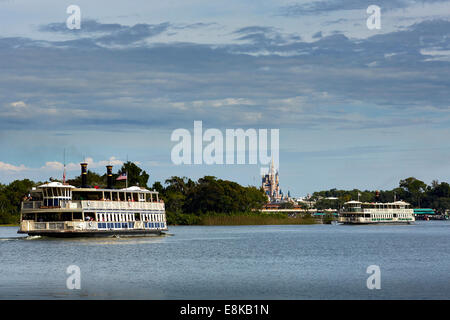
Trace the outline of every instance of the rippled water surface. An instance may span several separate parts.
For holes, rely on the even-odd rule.
[[[227,299],[450,299],[450,221],[429,221],[408,225],[350,226],[338,225],[202,227],[198,226],[170,227],[170,236],[141,238],[63,239],[29,238],[18,235],[16,227],[0,227],[0,298],[5,299]],[[67,275],[66,270],[69,265],[78,265],[81,271],[81,290],[68,290],[66,286]],[[379,265],[381,272],[381,290],[367,290],[366,282],[369,275],[365,271],[369,265]]]

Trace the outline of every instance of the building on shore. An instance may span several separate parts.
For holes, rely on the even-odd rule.
[[[269,202],[276,202],[281,200],[281,192],[279,184],[279,175],[278,170],[275,171],[273,159],[272,160],[271,165],[268,173],[262,176],[262,187],[264,191],[268,198]]]
[[[289,190],[287,195],[284,195],[280,187],[279,178],[279,174],[278,170],[275,170],[273,159],[272,160],[271,166],[268,173],[262,176],[262,187],[264,191],[268,198],[268,202],[272,203],[281,202],[292,202]]]

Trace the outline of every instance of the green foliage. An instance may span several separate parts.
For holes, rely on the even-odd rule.
[[[420,207],[420,201],[423,195],[427,188],[427,186],[424,182],[417,179],[413,177],[408,178],[400,181],[399,186],[403,189],[406,194],[405,196],[409,199],[411,203],[419,207]]]
[[[88,170],[87,173],[87,183],[88,185],[93,187],[97,186],[100,188],[105,188],[107,184],[106,172],[104,175],[100,175],[97,173],[90,170]],[[80,187],[82,183],[81,182],[81,175],[78,176],[72,179],[67,180],[66,182],[71,185],[78,187]]]
[[[32,187],[36,186],[36,183],[30,180],[27,179],[23,180],[16,180],[12,182],[7,186],[0,184],[0,224],[4,224],[17,223],[19,220],[20,209],[21,203],[24,197],[28,194]]]
[[[218,214],[232,215],[237,214],[250,213],[254,209],[260,209],[266,201],[266,197],[261,189],[256,188],[252,186],[244,187],[232,181],[221,180],[211,176],[206,176],[195,182],[186,177],[179,177],[173,176],[165,181],[165,188],[158,182],[154,183],[153,188],[160,192],[160,196],[165,202],[165,204],[168,222],[174,224],[200,224],[202,216],[212,216]]]
[[[152,185],[151,189],[156,191],[160,193],[160,194],[163,193],[164,189],[163,185],[158,181],[157,181]]]
[[[132,186],[137,185],[144,188],[147,188],[147,183],[149,179],[149,175],[146,171],[141,169],[135,164],[129,161],[128,162],[123,164],[123,165],[116,175],[113,175],[114,181],[121,173],[127,173],[128,181],[128,186]],[[116,181],[117,187],[125,187],[127,182],[124,180],[122,181]]]
[[[199,215],[209,212],[231,214],[241,212],[250,212],[254,209],[259,209],[266,202],[266,198],[262,191],[254,187],[243,187],[235,182],[217,179],[211,176],[206,176],[199,179],[197,183],[186,192],[186,200],[183,209],[187,212],[193,213]]]

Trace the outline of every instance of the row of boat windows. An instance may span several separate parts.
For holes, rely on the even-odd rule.
[[[343,214],[340,216],[345,217],[353,217],[376,218],[404,218],[411,217],[411,214],[401,213],[397,214],[372,214],[374,215],[368,214]]]
[[[41,193],[33,193],[32,200],[40,200],[44,199],[44,205],[53,206],[51,205],[58,206],[53,202],[49,202],[45,203],[46,200],[50,201],[67,200],[82,200],[105,201],[111,200],[112,201],[121,201],[144,202],[159,202],[159,198],[157,193],[143,193],[137,192],[115,191],[92,191],[88,192],[82,191],[72,191],[71,189],[61,188],[43,188]]]
[[[98,222],[98,229],[133,229],[134,227],[134,222],[116,223],[118,222],[110,223],[104,223],[100,222],[99,224]],[[144,228],[148,229],[161,228],[165,228],[165,225],[166,226],[164,222],[152,223],[146,223],[148,222],[144,223]]]
[[[111,213],[97,213],[97,221],[143,221],[162,222],[164,218],[162,214],[139,214],[131,214]],[[87,214],[86,212],[85,216],[87,215],[90,217],[88,212]]]

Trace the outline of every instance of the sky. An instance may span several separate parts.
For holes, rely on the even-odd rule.
[[[438,0],[363,0],[270,1],[266,0],[188,1],[62,1],[0,0],[0,184],[26,178],[42,181],[62,176],[65,149],[68,178],[80,175],[79,162],[87,161],[91,170],[104,174],[106,164],[112,163],[116,171],[126,159],[136,163],[150,174],[150,185],[175,175],[198,179],[206,174],[248,185],[261,185],[261,169],[267,168],[266,163],[247,164],[175,164],[171,155],[177,142],[170,139],[175,129],[184,129],[194,135],[194,121],[202,121],[203,133],[208,129],[218,129],[224,137],[227,129],[279,130],[279,169],[281,190],[297,197],[323,189],[390,189],[398,186],[399,180],[412,176],[429,183],[433,180],[450,181],[450,1]],[[370,15],[366,10],[371,4],[381,7],[381,29],[369,29],[366,22]],[[80,29],[67,29],[67,8],[76,4],[81,10]]]

